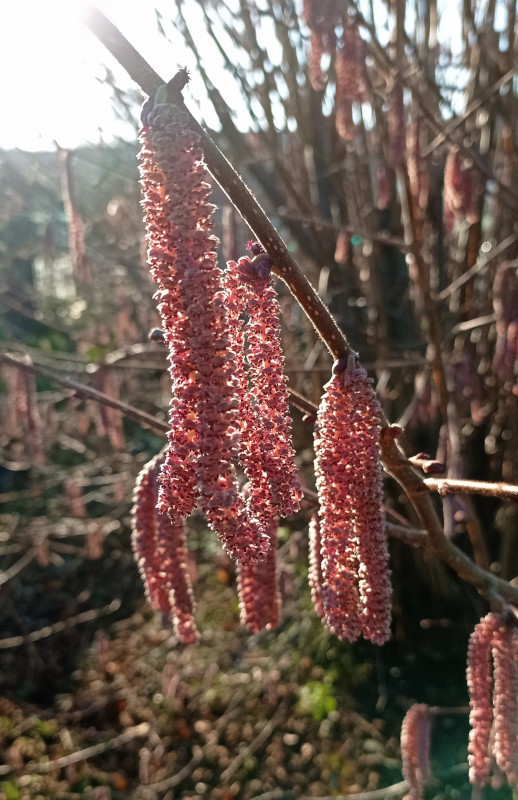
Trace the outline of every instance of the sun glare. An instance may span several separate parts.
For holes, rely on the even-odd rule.
[[[103,82],[105,66],[113,72],[118,87],[124,90],[133,85],[128,77],[86,28],[81,19],[84,3],[79,0],[19,0],[15,3],[4,3],[0,12],[0,88],[4,106],[3,125],[0,134],[0,147],[36,150],[53,148],[56,140],[63,147],[74,147],[85,141],[93,142],[118,135],[131,136],[130,126],[117,119],[112,106],[111,92]],[[124,20],[130,17],[139,21],[139,31],[125,30],[127,37],[137,36],[136,46],[147,51],[146,56],[152,61],[153,49],[160,51],[153,4],[136,2],[132,6],[133,14],[128,14],[128,5],[118,0],[105,0],[96,4],[119,25],[124,26]]]

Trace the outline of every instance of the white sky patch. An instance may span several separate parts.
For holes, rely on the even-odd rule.
[[[81,19],[82,3],[78,0],[17,0],[2,3],[0,11],[0,93],[3,105],[3,123],[0,129],[0,147],[33,150],[53,149],[55,139],[61,146],[71,148],[85,142],[97,142],[102,137],[109,140],[119,136],[130,139],[134,136],[131,125],[117,118],[113,108],[111,89],[102,82],[105,75],[104,65],[113,72],[117,87],[124,91],[135,87],[125,72],[87,29]],[[174,47],[159,34],[154,5],[146,0],[134,0],[129,4],[123,0],[100,0],[97,5],[121,30],[155,69],[166,78],[172,77],[178,65],[185,62],[185,48],[180,40],[174,42]]]
[[[17,3],[3,2],[0,14],[0,86],[3,108],[3,122],[0,132],[0,146],[27,149],[48,149],[56,138],[62,146],[76,145],[82,140],[99,140],[99,128],[108,121],[117,130],[109,94],[96,78],[102,77],[100,45],[87,35],[78,15],[78,3],[61,0],[17,0]]]

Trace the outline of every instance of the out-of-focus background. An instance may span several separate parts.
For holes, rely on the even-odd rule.
[[[202,641],[197,648],[179,648],[166,621],[156,618],[146,604],[130,546],[131,496],[137,473],[165,442],[162,433],[91,399],[81,386],[97,389],[166,422],[170,391],[164,349],[147,336],[159,324],[146,264],[136,161],[139,91],[81,22],[79,3],[23,1],[0,10],[3,116],[0,144],[0,348],[2,429],[0,439],[0,798],[269,798],[329,797],[375,791],[402,781],[398,730],[412,701],[445,707],[434,721],[430,798],[468,798],[465,663],[467,637],[487,606],[442,564],[398,541],[391,541],[394,599],[393,641],[384,647],[339,642],[323,629],[311,606],[307,577],[307,508],[280,525],[279,585],[284,607],[280,629],[251,636],[239,626],[235,570],[200,517],[190,518],[188,542]],[[404,426],[407,445],[444,463],[448,477],[517,482],[518,320],[516,146],[516,0],[323,2],[325,15],[337,14],[338,48],[323,56],[324,84],[315,90],[307,78],[310,38],[301,3],[290,0],[207,0],[182,3],[104,3],[100,6],[166,81],[184,64],[192,71],[186,101],[246,180],[368,367],[389,420]],[[436,500],[448,535],[480,564],[511,580],[518,572],[517,506],[494,499],[450,495]],[[279,283],[287,373],[290,386],[317,403],[330,372],[331,359],[287,289]],[[217,186],[214,190],[222,263],[243,254],[250,234]],[[304,484],[314,488],[312,429],[293,408],[294,442]],[[414,529],[418,522],[397,485],[386,479],[386,511],[389,522]],[[495,781],[487,797],[511,797],[511,791]],[[344,52],[351,85],[339,83]]]

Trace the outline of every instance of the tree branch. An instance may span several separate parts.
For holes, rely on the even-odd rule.
[[[466,494],[500,498],[506,500],[518,500],[518,485],[515,485],[502,482],[487,482],[471,480],[466,480],[446,478],[442,479],[430,478],[426,478],[424,482],[428,488],[439,493],[440,495],[459,494]]]

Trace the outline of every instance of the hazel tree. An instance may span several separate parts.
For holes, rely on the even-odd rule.
[[[474,629],[467,653],[467,682],[470,698],[469,779],[478,789],[489,781],[494,762],[513,785],[516,781],[517,703],[516,585],[491,571],[479,533],[472,533],[473,559],[448,536],[448,505],[440,516],[432,494],[483,495],[512,500],[518,496],[515,454],[505,438],[500,465],[507,480],[471,481],[462,472],[463,450],[457,417],[461,407],[473,423],[483,418],[493,431],[515,418],[509,404],[516,392],[516,262],[498,257],[518,244],[512,216],[518,204],[511,180],[514,163],[514,134],[505,124],[511,105],[502,101],[498,126],[481,116],[478,134],[473,119],[511,81],[515,70],[499,63],[499,75],[473,69],[475,20],[465,15],[463,56],[483,85],[460,116],[448,120],[439,113],[445,102],[434,81],[439,62],[436,5],[427,3],[421,40],[408,41],[404,0],[395,2],[389,51],[383,49],[376,26],[353,2],[305,0],[301,8],[280,2],[272,12],[290,69],[283,79],[289,90],[283,97],[278,70],[270,69],[257,37],[263,7],[241,2],[242,22],[233,33],[223,13],[222,26],[239,47],[252,46],[251,58],[262,79],[256,82],[239,66],[234,71],[244,93],[255,94],[249,113],[270,123],[268,131],[257,125],[259,141],[272,149],[280,180],[292,189],[301,246],[309,236],[301,224],[307,210],[317,245],[323,222],[300,193],[313,185],[320,212],[326,212],[323,176],[300,160],[302,130],[287,145],[286,169],[275,132],[271,95],[278,93],[286,120],[301,98],[296,96],[301,54],[290,46],[290,30],[303,31],[310,88],[307,95],[328,138],[344,160],[348,176],[336,205],[341,211],[338,227],[331,222],[335,263],[353,264],[360,283],[369,272],[369,300],[377,315],[377,325],[365,325],[365,349],[389,330],[390,308],[381,301],[382,287],[365,252],[352,252],[355,229],[372,243],[400,245],[406,254],[412,297],[427,347],[423,377],[440,426],[442,458],[409,452],[404,426],[428,395],[417,391],[407,414],[391,425],[361,359],[363,342],[353,345],[246,184],[186,106],[183,95],[189,74],[183,68],[165,83],[102,14],[92,7],[86,14],[89,27],[123,65],[145,95],[139,135],[139,159],[148,265],[157,288],[154,297],[163,328],[155,334],[167,349],[172,390],[165,448],[141,470],[134,493],[133,546],[150,605],[170,615],[180,643],[196,643],[195,605],[186,562],[185,519],[198,508],[237,567],[242,622],[251,632],[278,627],[280,617],[276,567],[278,521],[309,503],[309,579],[315,611],[332,634],[352,642],[361,635],[380,646],[391,637],[391,583],[388,536],[439,559],[486,599],[491,610]],[[291,390],[285,377],[275,276],[283,281],[334,361],[318,404]],[[433,717],[450,711],[417,703],[409,709],[402,728],[403,772],[412,798],[419,799],[430,776],[430,739]],[[218,266],[210,183],[216,182],[250,230],[249,252]],[[316,493],[302,483],[291,438],[290,402],[303,410],[314,429],[314,474]],[[3,354],[17,397],[35,456],[40,452],[29,362]],[[237,134],[180,7],[180,26],[192,49],[227,138]],[[390,524],[384,506],[382,474],[392,476],[408,499],[413,519]],[[487,265],[481,223],[484,211],[498,204],[493,226],[495,270],[485,276],[485,292],[473,282]],[[398,217],[403,239],[374,230],[373,209],[383,218]],[[449,314],[458,310],[462,288],[463,312],[445,335],[438,301],[450,300]],[[445,143],[443,186],[438,179],[433,153]],[[514,42],[514,20],[508,20],[507,47],[496,51],[509,60]],[[499,141],[492,165],[483,156],[484,140]],[[463,335],[472,329],[480,332],[462,355]],[[476,358],[487,370],[485,405]],[[446,356],[445,338],[455,341],[456,359]],[[202,8],[208,28],[214,8],[207,2]],[[116,410],[139,414],[115,401]],[[263,175],[263,189],[276,197]],[[370,129],[364,119],[369,111],[374,121]],[[299,121],[311,112],[298,107]],[[455,384],[455,370],[465,370]]]

